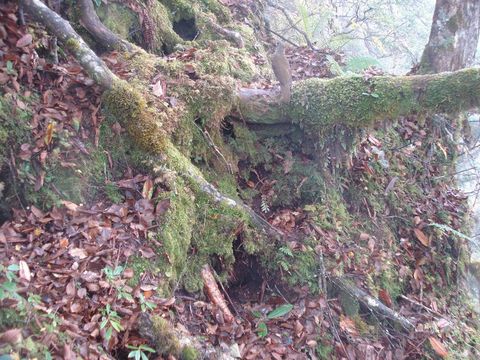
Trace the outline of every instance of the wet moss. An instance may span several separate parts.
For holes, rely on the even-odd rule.
[[[10,148],[18,146],[18,144],[28,143],[30,139],[30,127],[29,123],[31,116],[31,111],[30,107],[32,103],[36,101],[36,96],[32,95],[30,98],[20,97],[19,98],[26,106],[26,108],[22,110],[17,106],[15,106],[16,97],[11,94],[0,94],[0,170],[10,155],[9,152]]]
[[[79,41],[73,38],[69,38],[65,43],[65,45],[69,51],[76,52],[80,50],[80,46]]]
[[[162,125],[168,125],[168,111],[163,112],[159,111],[155,112],[148,105],[145,97],[140,90],[124,81],[117,81],[109,90],[104,93],[104,103],[106,111],[125,128],[138,147],[148,152],[158,154],[162,153],[167,145],[167,142],[164,129]]]
[[[196,218],[195,209],[195,199],[194,195],[186,185],[181,178],[176,178],[174,188],[167,194],[161,196],[170,200],[170,207],[161,224],[161,228],[157,236],[163,247],[158,251],[165,255],[160,257],[159,266],[170,284],[174,284],[179,281],[183,275],[187,270],[187,258],[191,243],[192,235]]]
[[[134,42],[136,39],[131,35],[137,33],[140,29],[140,23],[137,14],[126,6],[121,4],[112,2],[107,4],[103,3],[96,9],[97,14],[104,25],[113,32],[122,38]]]
[[[357,127],[367,127],[384,114],[392,119],[416,109],[417,105],[413,88],[411,82],[400,77],[395,78],[379,77],[370,82],[361,77],[354,76],[337,78],[329,80],[309,79],[296,84],[292,90],[292,105],[289,115],[304,128],[322,134],[326,127],[336,124],[342,124]],[[314,104],[308,99],[315,99]]]
[[[425,114],[432,113],[445,113],[454,114],[463,109],[475,106],[479,102],[480,84],[480,72],[476,69],[466,69],[450,74],[438,74],[413,77],[393,77],[381,76],[366,80],[360,76],[342,77],[327,80],[321,79],[310,79],[295,83],[292,92],[292,100],[288,110],[289,117],[307,131],[312,132],[313,136],[320,137],[331,126],[335,124],[342,124],[357,128],[365,128],[382,119],[395,119],[402,115],[417,113]]]
[[[153,6],[149,7],[149,15],[153,23],[153,30],[154,28],[153,38],[147,42],[147,48],[157,54],[169,53],[173,52],[175,46],[183,42],[181,38],[173,29],[173,25],[171,21],[169,11],[163,4],[158,1],[154,1]]]
[[[183,19],[195,19],[202,15],[202,13],[211,13],[215,15],[218,20],[225,23],[231,20],[231,15],[227,8],[221,4],[216,0],[197,0],[193,1],[183,0],[164,0],[162,1],[170,11],[172,21],[177,22]]]
[[[181,360],[195,360],[199,359],[200,355],[199,353],[194,347],[190,346],[184,346],[182,349],[180,357]]]
[[[181,350],[180,343],[173,329],[171,324],[166,320],[157,315],[154,315],[152,320],[153,328],[153,334],[155,338],[155,346],[158,353],[163,356],[172,355],[176,357],[180,354]]]
[[[197,72],[201,75],[229,76],[245,82],[252,82],[255,78],[259,78],[260,74],[249,53],[244,49],[239,49],[232,46],[225,40],[216,40],[218,41],[206,43],[205,48],[197,50],[195,54],[195,61]]]

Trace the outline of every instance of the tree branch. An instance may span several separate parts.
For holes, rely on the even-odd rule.
[[[386,306],[377,299],[373,297],[368,294],[363,290],[357,287],[352,285],[346,281],[342,279],[338,278],[331,278],[330,281],[344,291],[355,298],[366,306],[370,309],[402,326],[405,330],[410,331],[414,330],[415,327],[413,323],[403,316]]]
[[[288,22],[290,26],[303,36],[308,46],[309,47],[314,51],[318,51],[318,50],[313,44],[308,36],[305,31],[301,30],[295,23],[286,9],[281,6],[277,4],[273,3],[273,1],[267,0],[267,4],[270,6],[279,10],[283,13]]]
[[[273,124],[286,122],[297,123],[308,133],[319,134],[327,127],[337,124],[341,124],[356,128],[365,128],[379,121],[390,119],[394,120],[400,116],[422,113],[442,113],[453,114],[476,107],[480,104],[480,69],[471,68],[448,73],[412,76],[379,76],[368,79],[358,76],[329,79],[308,79],[294,83],[292,89],[292,98],[289,104],[283,104],[276,100],[274,91],[268,90],[240,89],[238,93],[238,111],[247,122],[259,124]]]

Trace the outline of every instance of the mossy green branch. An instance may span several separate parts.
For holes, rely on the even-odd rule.
[[[312,79],[296,82],[293,87],[291,103],[286,106],[274,100],[275,94],[256,96],[248,89],[241,90],[239,95],[240,111],[245,119],[253,123],[265,123],[264,118],[270,123],[294,122],[298,124],[310,133],[321,133],[330,126],[336,124],[343,124],[353,128],[363,128],[386,119],[394,120],[399,116],[413,114],[446,113],[452,114],[478,106],[480,98],[480,69],[464,69],[456,72],[414,76],[382,76],[366,79],[360,76],[342,77],[331,79]],[[260,108],[262,117],[258,115]]]
[[[376,77],[366,80],[362,77],[335,78],[331,80],[311,79],[298,83],[294,86],[292,94],[292,102],[288,112],[290,119],[304,127],[316,131],[321,131],[326,126],[340,123],[354,127],[366,127],[377,121],[387,119],[395,119],[399,116],[415,113],[454,113],[479,105],[480,71],[476,69],[467,69],[456,72],[431,75],[391,77],[386,76]]]

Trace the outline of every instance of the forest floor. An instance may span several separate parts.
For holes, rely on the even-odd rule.
[[[209,344],[222,350],[224,358],[260,359],[305,359],[310,358],[385,359],[448,356],[448,345],[463,337],[465,346],[474,345],[469,337],[475,333],[474,326],[457,317],[455,306],[446,301],[439,306],[428,286],[393,300],[387,290],[380,290],[379,297],[388,306],[394,308],[417,325],[414,333],[408,334],[383,320],[375,327],[363,320],[375,315],[364,308],[358,317],[347,316],[338,299],[312,294],[307,286],[288,287],[277,278],[266,278],[257,259],[238,250],[230,284],[219,287],[235,317],[234,323],[227,323],[219,310],[202,294],[189,294],[179,288],[171,297],[161,297],[157,292],[157,274],[130,266],[132,258],[148,260],[157,255],[150,246],[149,232],[155,229],[168,209],[168,203],[151,200],[162,190],[162,180],[141,173],[132,165],[122,178],[102,180],[119,191],[96,192],[88,204],[78,204],[62,199],[62,191],[53,187],[47,190],[58,197],[58,206],[43,211],[19,198],[11,217],[0,228],[0,301],[2,305],[0,324],[0,347],[13,358],[109,358],[126,359],[129,353],[142,351],[151,358],[174,358],[174,354],[150,354],[149,342],[137,327],[143,313],[156,314],[167,320],[181,344],[201,338],[205,352]],[[18,27],[13,7],[0,5],[0,82],[3,100],[0,114],[32,114],[26,143],[9,147],[9,178],[16,179],[18,173],[25,172],[37,191],[48,185],[45,179],[56,174],[38,170],[52,156],[62,168],[74,168],[81,172],[82,160],[91,157],[88,145],[98,144],[102,123],[100,90],[71,57],[62,56],[57,66],[47,62],[37,50],[42,47],[48,52],[49,38],[36,28],[35,43],[24,27]],[[302,209],[283,207],[270,212],[266,219],[285,232],[316,232],[330,251],[324,255],[348,264],[356,252],[371,254],[361,265],[351,265],[349,275],[360,276],[376,269],[384,258],[395,259],[396,276],[401,277],[408,271],[416,272],[415,279],[422,283],[422,273],[416,268],[406,269],[407,263],[385,245],[377,246],[375,236],[364,233],[360,234],[357,248],[348,248],[336,241],[336,232],[316,228]],[[289,52],[295,79],[332,76],[323,53],[319,55],[306,49]],[[436,206],[452,214],[465,205],[465,197],[449,186],[437,186],[423,204],[411,203],[412,207]],[[355,157],[352,172],[371,172],[367,162],[383,144],[371,134],[362,142]],[[415,119],[404,119],[398,127],[402,137],[424,139],[428,136]],[[118,76],[128,79],[129,75],[115,53],[108,53],[102,58]],[[415,237],[405,238],[404,247],[413,253],[430,242],[420,230]],[[302,251],[302,243],[287,244],[294,251]],[[110,131],[122,133],[123,129],[114,126]],[[452,329],[464,333],[452,335]],[[180,52],[170,56],[186,56]],[[424,262],[436,260],[425,257]]]

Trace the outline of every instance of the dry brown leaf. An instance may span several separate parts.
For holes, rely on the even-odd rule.
[[[94,272],[90,271],[85,271],[81,274],[81,278],[85,281],[89,283],[90,283],[100,278],[100,275]]]
[[[359,238],[360,241],[366,241],[370,239],[370,235],[366,233],[360,233]]]
[[[19,277],[29,282],[31,281],[31,275],[30,270],[27,263],[25,261],[21,260],[22,261],[19,261]]]
[[[64,200],[60,202],[68,209],[68,210],[76,212],[79,206],[74,203],[69,201]]]
[[[84,259],[89,256],[85,250],[86,249],[78,248],[73,248],[69,250],[69,255],[73,257],[76,257],[80,259]]]
[[[431,345],[434,351],[440,356],[444,358],[448,356],[448,352],[447,350],[440,340],[433,336],[432,335],[429,339]]]
[[[70,346],[71,345],[65,344],[63,349],[64,355],[63,359],[66,360],[75,360],[78,358],[72,350]]]
[[[10,344],[10,345],[18,343],[23,340],[22,339],[22,329],[18,328],[13,328],[15,329],[10,329],[0,334],[0,344]]]
[[[355,322],[351,319],[342,315],[339,323],[340,329],[341,329],[346,332],[353,336],[357,336],[358,334],[358,330],[356,329]]]
[[[381,301],[386,305],[391,308],[392,308],[393,304],[393,302],[390,295],[388,291],[384,289],[380,289],[378,294]]]
[[[16,42],[16,46],[20,48],[30,45],[32,42],[33,38],[31,34],[25,34]]]
[[[54,129],[54,125],[53,123],[49,123],[47,127],[47,128],[44,140],[46,145],[49,145],[51,142],[53,137]]]
[[[415,235],[417,238],[421,243],[423,245],[426,247],[429,247],[430,245],[430,241],[428,237],[426,236],[424,232],[417,228],[415,228],[414,231]]]
[[[67,248],[69,244],[69,240],[68,239],[64,237],[65,238],[60,239],[59,244],[60,248],[64,248],[63,249]]]
[[[153,194],[153,182],[151,178],[148,178],[145,182],[143,187],[142,194],[143,198],[147,199],[151,199]]]

